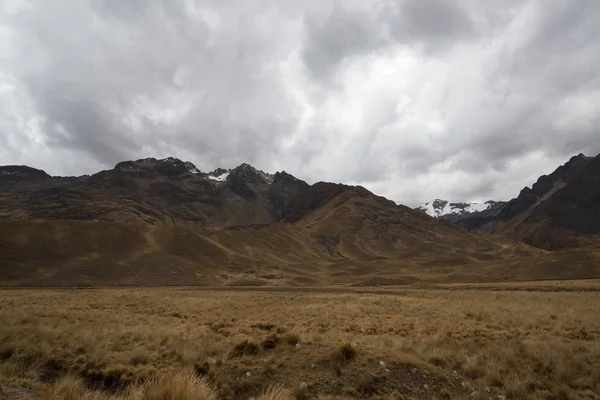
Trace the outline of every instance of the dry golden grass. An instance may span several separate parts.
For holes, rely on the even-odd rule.
[[[43,391],[41,395],[42,400],[217,400],[217,394],[205,378],[200,378],[190,371],[172,371],[159,377],[154,378],[142,385],[129,387],[122,395],[112,395],[88,389],[81,380],[71,375],[67,375],[59,380],[52,386]]]
[[[472,288],[465,290],[411,290],[343,292],[296,292],[202,291],[191,289],[132,289],[44,290],[3,290],[0,308],[0,382],[6,392],[21,393],[23,398],[64,399],[240,399],[277,399],[322,397],[424,399],[497,398],[504,395],[509,399],[598,399],[600,395],[600,294],[596,291],[503,291]]]

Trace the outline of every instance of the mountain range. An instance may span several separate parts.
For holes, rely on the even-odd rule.
[[[195,164],[174,158],[159,159],[151,158],[120,162],[115,167],[89,176],[55,177],[29,166],[0,166],[0,286],[155,285],[367,285],[581,278],[600,277],[598,237],[600,233],[600,159],[578,155],[549,175],[541,177],[531,188],[525,188],[514,200],[481,204],[453,203],[437,200],[418,211],[392,202],[361,187],[322,182],[311,185],[284,171],[268,174],[245,163],[235,168],[202,172]]]

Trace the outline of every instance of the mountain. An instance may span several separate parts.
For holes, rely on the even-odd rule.
[[[501,201],[488,201],[484,203],[451,203],[447,201],[438,199],[416,208],[418,210],[424,212],[433,217],[446,219],[470,231],[481,232],[489,232],[499,225],[526,213],[532,208],[545,200],[558,190],[577,178],[593,158],[580,154],[572,157],[566,164],[560,166],[549,175],[543,175],[530,187],[524,187],[517,197],[507,202]]]
[[[550,250],[577,247],[595,242],[595,235],[600,234],[600,155],[594,158],[586,157],[580,154],[572,159],[566,164],[547,177],[541,177],[531,190],[523,190],[517,200],[499,216],[505,222],[496,227],[495,232],[520,240],[530,245]]]
[[[509,201],[495,219],[501,221],[507,221],[526,212],[526,211],[540,202],[545,200],[555,192],[577,178],[593,159],[582,154],[575,155],[566,163],[560,166],[553,172],[549,175],[543,175],[533,184],[531,188],[527,187],[521,190],[518,197]]]
[[[487,260],[499,260],[505,257],[503,249],[483,238],[478,238],[445,221],[437,220],[378,196],[361,187],[321,182],[311,185],[284,171],[268,174],[245,163],[235,168],[204,172],[192,163],[172,158],[161,159],[148,158],[119,163],[112,169],[81,177],[55,177],[28,167],[1,167],[12,176],[0,184],[0,285],[30,285],[201,284],[224,285],[284,284],[288,285],[385,282],[412,282],[423,279],[421,270],[426,267],[427,279],[456,280],[457,269]],[[472,279],[489,274],[496,276],[498,271],[483,272],[478,270],[466,274]]]
[[[0,286],[189,285],[365,285],[579,278],[600,277],[600,257],[586,246],[573,251],[550,253],[500,236],[474,235],[442,218],[434,218],[374,194],[362,187],[323,182],[310,185],[286,172],[266,173],[246,164],[233,168],[205,172],[191,163],[172,158],[161,159],[148,158],[118,163],[115,167],[89,176],[71,177],[53,177],[40,170],[24,166],[0,166]],[[549,221],[554,210],[540,215],[540,221]],[[594,179],[589,178],[578,186],[581,190]],[[581,197],[575,190],[571,196]]]
[[[17,219],[58,219],[119,222],[138,225],[187,223],[202,227],[268,223],[280,217],[290,198],[307,188],[308,184],[285,173],[270,175],[247,164],[243,164],[231,170],[220,169],[210,172],[202,172],[194,164],[170,157],[165,159],[149,158],[118,163],[113,169],[100,172],[91,176],[65,178],[48,176],[45,172],[24,166],[9,166],[0,168],[0,193],[0,218]]]
[[[496,202],[490,201],[483,204],[452,203],[442,200],[435,200],[416,209],[438,218],[446,219],[469,231],[483,233],[490,233],[514,239],[542,249],[553,250],[578,247],[589,243],[591,235],[600,234],[600,220],[597,214],[600,207],[598,195],[600,174],[599,157],[592,158],[579,153],[550,174],[541,176],[531,187],[524,187],[517,197],[507,202]]]

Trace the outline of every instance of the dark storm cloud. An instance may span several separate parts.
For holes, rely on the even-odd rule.
[[[352,11],[345,9],[336,2],[334,7],[326,15],[318,14],[310,14],[304,18],[305,32],[305,37],[303,49],[303,59],[310,73],[317,79],[326,78],[330,79],[332,73],[344,60],[353,56],[372,52],[384,44],[385,38],[381,30],[380,16],[376,15],[372,18],[359,10]]]
[[[397,40],[408,43],[417,42],[434,49],[460,39],[467,38],[474,34],[475,27],[465,7],[454,0],[407,0],[400,4],[397,16],[392,25],[392,34]]]
[[[550,172],[575,153],[600,154],[600,77],[596,67],[600,61],[600,42],[596,40],[600,17],[600,3],[594,0],[571,1],[563,0],[404,0],[283,2],[270,0],[256,2],[176,0],[123,1],[93,0],[6,0],[0,15],[0,164],[25,163],[63,174],[88,173],[131,158],[177,156],[194,162],[203,169],[249,162],[265,170],[284,169],[310,181],[325,180],[361,184],[396,201],[414,205],[438,197],[459,200],[511,198],[542,174]]]

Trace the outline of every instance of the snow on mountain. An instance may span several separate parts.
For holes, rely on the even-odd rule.
[[[184,164],[188,171],[189,172],[193,174],[200,174],[201,172],[202,171],[198,170],[196,166],[192,163],[188,161],[187,160]]]
[[[208,174],[208,179],[209,179],[220,182],[224,182],[230,174],[230,170],[224,170],[220,168]]]
[[[424,212],[433,217],[438,218],[452,216],[458,217],[489,210],[493,208],[496,208],[499,202],[492,201],[488,201],[484,203],[473,202],[471,203],[466,203],[460,202],[452,203],[445,200],[437,199],[432,202],[429,202],[417,208],[416,209]]]

